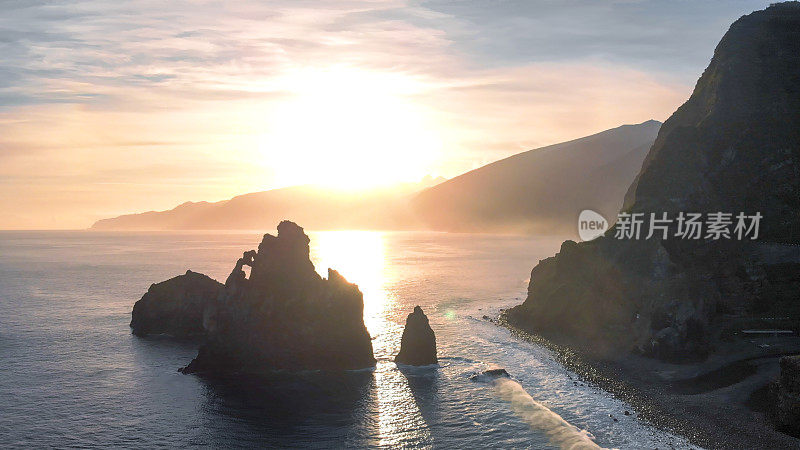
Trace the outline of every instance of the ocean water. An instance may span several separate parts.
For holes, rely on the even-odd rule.
[[[265,380],[209,380],[176,372],[194,357],[198,343],[164,337],[138,338],[129,333],[130,310],[151,284],[193,270],[224,280],[243,251],[257,247],[259,233],[105,233],[76,231],[72,232],[0,232],[0,447],[235,447],[401,448],[688,448],[684,439],[655,429],[637,419],[634,409],[595,387],[573,383],[578,378],[559,365],[547,350],[513,338],[508,331],[481,318],[523,301],[529,272],[535,263],[557,251],[561,239],[438,233],[310,232],[313,259],[320,274],[332,267],[360,286],[365,296],[365,321],[372,335],[378,363],[376,369],[338,373],[310,372],[277,374]],[[440,362],[439,367],[400,368],[390,360],[397,351],[405,317],[418,304],[425,310],[436,333]],[[469,379],[473,374],[495,367],[503,367],[513,376],[511,380]]]

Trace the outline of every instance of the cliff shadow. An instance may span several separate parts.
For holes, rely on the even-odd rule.
[[[439,423],[439,411],[441,402],[440,395],[440,367],[436,365],[420,366],[420,367],[401,365],[396,366],[406,379],[411,393],[423,419],[428,425]]]
[[[374,377],[371,370],[336,372],[311,371],[295,373],[278,373],[262,376],[199,377],[205,388],[205,400],[202,406],[204,428],[212,446],[226,446],[235,442],[246,442],[250,445],[273,447],[324,445],[334,447],[341,446],[362,445],[368,435],[370,403],[375,394]]]

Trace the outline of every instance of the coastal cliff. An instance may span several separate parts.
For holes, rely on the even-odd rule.
[[[586,243],[564,242],[558,255],[541,261],[532,271],[526,302],[506,312],[510,324],[605,355],[634,352],[664,360],[683,361],[703,359],[724,335],[732,316],[743,323],[760,315],[786,317],[788,326],[797,325],[800,314],[795,294],[787,298],[780,279],[771,276],[778,253],[791,253],[779,262],[797,268],[797,248],[786,245],[800,243],[800,5],[795,2],[775,5],[736,20],[722,39],[688,101],[663,124],[638,176],[626,194],[623,210],[629,213],[657,214],[675,218],[680,212],[762,214],[758,239],[680,239],[675,223],[670,224],[666,240],[659,233],[646,240],[647,228],[640,239],[617,239],[618,223],[602,237]]]
[[[309,258],[309,239],[301,227],[290,221],[283,221],[278,226],[278,235],[265,234],[257,250],[246,251],[239,260],[225,283],[224,292],[213,305],[207,320],[207,340],[191,363],[183,369],[183,373],[245,373],[256,374],[279,369],[293,370],[316,369],[356,369],[374,366],[375,362],[370,336],[363,322],[363,296],[357,286],[348,282],[334,270],[329,269],[327,280],[319,276]],[[250,266],[250,277],[245,274],[244,266]]]

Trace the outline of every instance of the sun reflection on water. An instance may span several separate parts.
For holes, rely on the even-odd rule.
[[[386,330],[386,313],[393,301],[386,289],[388,278],[384,237],[381,232],[365,231],[327,231],[313,233],[311,241],[311,258],[318,272],[326,278],[328,268],[335,269],[350,282],[357,284],[364,296],[364,316],[365,324],[373,338],[382,335]]]
[[[327,276],[327,268],[333,268],[349,281],[358,285],[364,296],[364,322],[373,340],[374,352],[378,362],[375,372],[376,396],[370,400],[378,417],[377,425],[381,447],[419,446],[430,445],[430,431],[421,413],[407,379],[390,359],[398,348],[403,325],[392,320],[393,310],[400,306],[397,300],[389,289],[389,285],[396,280],[396,275],[387,260],[387,241],[385,233],[369,231],[327,231],[311,233],[311,258],[321,276]],[[404,313],[399,317],[406,318]]]

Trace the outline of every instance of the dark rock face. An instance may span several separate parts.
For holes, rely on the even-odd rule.
[[[150,334],[166,334],[174,336],[195,336],[205,334],[204,315],[208,307],[212,305],[223,290],[223,285],[205,275],[190,271],[186,273],[163,282],[151,285],[147,292],[133,307],[130,325],[134,334],[142,336]]]
[[[624,211],[659,215],[665,211],[673,219],[680,212],[762,213],[759,240],[780,243],[800,243],[800,3],[784,3],[742,17],[734,23],[718,45],[712,61],[699,80],[690,99],[665,122],[625,200]],[[604,352],[636,351],[662,359],[679,361],[702,358],[712,349],[714,324],[724,313],[750,311],[756,306],[771,309],[766,261],[759,258],[764,242],[729,240],[681,240],[673,222],[669,239],[621,240],[614,238],[616,225],[603,237],[584,243],[565,242],[556,256],[541,261],[532,271],[526,302],[506,312],[510,323],[549,336],[565,336],[567,340]]]
[[[781,371],[779,379],[770,386],[771,403],[767,412],[768,416],[779,430],[800,438],[800,356],[782,357],[780,363]]]
[[[277,236],[265,235],[257,251],[246,251],[226,281],[224,293],[215,304],[207,322],[209,327],[208,340],[200,349],[198,355],[183,371],[187,373],[245,373],[256,374],[279,369],[293,370],[314,369],[355,369],[374,366],[375,362],[370,336],[363,322],[363,297],[357,286],[348,282],[334,270],[329,269],[327,279],[320,278],[309,258],[309,240],[302,228],[289,221],[279,223]],[[252,268],[248,279],[243,269],[244,264]]]
[[[408,315],[401,340],[401,348],[395,359],[395,363],[418,366],[438,364],[435,334],[429,324],[429,320],[420,307],[416,306],[411,314]]]
[[[800,104],[800,3],[790,2],[776,5],[741,18],[733,24],[717,46],[712,61],[699,80],[690,99],[664,123],[636,181],[629,190],[625,203],[634,211],[733,211],[760,212],[764,215],[761,234],[766,240],[796,243],[800,240]]]

